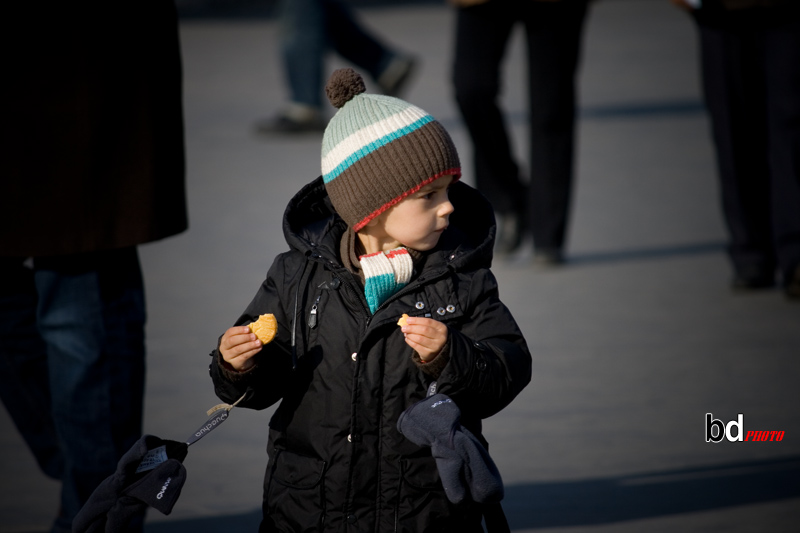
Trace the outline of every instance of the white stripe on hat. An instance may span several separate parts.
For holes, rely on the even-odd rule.
[[[322,171],[323,175],[329,174],[341,164],[358,151],[367,146],[392,133],[406,128],[429,115],[416,106],[411,106],[386,118],[357,130],[341,141],[322,157]]]

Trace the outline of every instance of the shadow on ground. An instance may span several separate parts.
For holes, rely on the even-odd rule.
[[[582,251],[567,253],[565,268],[580,268],[608,264],[630,262],[653,261],[673,258],[688,257],[712,254],[724,254],[727,247],[723,242],[703,242],[669,245],[653,247],[640,247],[624,249],[610,250]],[[509,256],[497,256],[498,260],[502,261],[505,267],[513,269],[530,269],[533,252],[529,246]]]
[[[724,253],[726,248],[725,244],[721,242],[701,242],[699,243],[679,244],[660,247],[643,247],[632,249],[627,249],[591,252],[579,252],[569,255],[569,265],[574,266],[584,266],[593,264],[612,263],[626,261],[651,260],[659,260],[674,257],[680,257],[702,255],[716,253]]]
[[[244,19],[274,19],[277,14],[278,0],[175,0],[179,16],[182,20],[203,19],[231,20]],[[438,6],[445,5],[441,0],[345,0],[344,3],[352,8],[380,8],[428,4]]]
[[[578,107],[578,118],[583,121],[630,120],[646,120],[684,116],[697,116],[705,113],[705,106],[699,99],[678,99],[618,104],[601,104]],[[508,124],[526,126],[528,122],[528,113],[523,111],[506,111],[504,117]],[[437,117],[438,121],[449,130],[464,127],[460,117]]]
[[[800,457],[790,457],[785,459],[731,464],[709,467],[648,473],[636,475],[565,482],[549,482],[508,487],[503,505],[512,529],[527,529],[598,525],[739,506],[800,497]]]
[[[570,481],[557,481],[507,486],[503,505],[512,529],[531,529],[599,525],[747,505],[800,497],[800,455],[782,459],[750,462],[604,478]],[[244,514],[175,521],[167,521],[148,524],[145,533],[209,533],[237,531],[256,531],[260,520],[260,509]]]

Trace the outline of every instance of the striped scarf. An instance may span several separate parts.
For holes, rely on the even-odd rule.
[[[385,252],[381,252],[360,256],[359,260],[364,276],[364,291],[370,310],[373,314],[384,301],[404,286],[410,281],[413,270],[413,260],[406,248],[402,247]]]

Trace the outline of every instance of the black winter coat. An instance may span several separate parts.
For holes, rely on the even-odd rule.
[[[43,257],[118,249],[155,241],[180,233],[187,228],[181,62],[177,11],[173,0],[46,2],[11,2],[4,5],[4,18],[11,23],[4,30],[8,46],[3,47],[2,121],[0,125],[0,257]]]
[[[438,391],[451,397],[462,410],[462,424],[481,439],[481,420],[502,410],[531,380],[531,359],[525,340],[507,308],[499,300],[497,283],[489,269],[495,232],[494,217],[487,201],[471,187],[457,182],[449,191],[455,210],[437,248],[424,254],[410,283],[370,314],[359,280],[341,264],[338,245],[346,227],[329,202],[320,177],[300,191],[289,204],[284,219],[284,232],[291,250],[276,258],[261,288],[235,325],[247,324],[266,312],[275,314],[279,327],[277,337],[257,355],[257,367],[241,375],[220,367],[218,350],[210,369],[218,397],[230,403],[247,393],[240,406],[262,409],[281,401],[270,422],[269,459],[264,487],[264,520],[260,531],[458,532],[481,531],[481,506],[473,503],[455,506],[446,499],[430,448],[419,448],[396,431],[398,416],[407,408],[423,398],[433,378],[412,361],[412,352],[396,323],[401,314],[433,317],[449,325],[450,359],[438,378]]]

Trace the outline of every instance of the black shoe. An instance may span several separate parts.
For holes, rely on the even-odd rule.
[[[383,94],[390,96],[398,96],[404,89],[410,80],[416,68],[416,61],[413,57],[397,56],[391,60],[391,61],[385,70],[378,77],[376,81]]]
[[[561,249],[552,248],[554,249],[539,249],[535,251],[533,261],[535,267],[545,269],[558,267],[564,264],[565,260]]]
[[[286,113],[282,113],[274,118],[260,121],[256,123],[255,128],[257,133],[266,135],[285,134],[322,133],[326,127],[326,123],[317,113],[311,114],[302,119],[295,118]]]
[[[791,277],[787,276],[787,280],[784,284],[784,293],[786,297],[792,300],[800,300],[800,264],[794,270]]]
[[[775,278],[774,273],[759,269],[750,269],[737,272],[731,284],[731,288],[735,291],[743,291],[741,292],[769,289],[775,287]]]
[[[499,255],[508,255],[518,250],[523,240],[525,229],[524,221],[523,217],[515,213],[509,213],[507,214],[499,214],[496,216],[497,226],[497,235],[495,243],[495,252]]]

